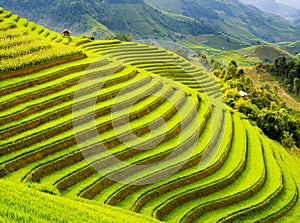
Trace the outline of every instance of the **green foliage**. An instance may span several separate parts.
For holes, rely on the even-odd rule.
[[[295,145],[295,140],[293,138],[292,134],[287,133],[289,132],[284,131],[283,134],[281,141],[281,144],[286,148],[290,149],[294,147]]]
[[[27,186],[30,188],[37,190],[41,192],[46,193],[52,195],[60,195],[60,193],[58,189],[53,186],[42,184],[36,183],[29,183]]]
[[[130,42],[134,39],[133,38],[131,35],[120,32],[117,32],[115,35],[107,36],[106,39],[117,39],[123,41]]]
[[[300,90],[300,80],[299,82],[300,76],[300,61],[290,60],[290,61],[285,58],[286,57],[281,57],[277,59],[276,59],[274,63],[272,64],[268,64],[267,67],[270,73],[278,78],[283,85],[289,92],[289,93],[293,93],[295,96],[299,96]]]
[[[228,66],[214,71],[215,75],[221,80],[224,87],[225,87],[224,98],[225,102],[231,107],[242,113],[246,117],[263,130],[264,133],[271,138],[280,142],[285,146],[291,148],[293,145],[300,146],[300,120],[291,113],[288,112],[284,104],[276,94],[270,91],[268,87],[258,89],[254,88],[251,79],[245,78],[243,69],[238,67],[235,61],[232,61]],[[279,70],[286,70],[288,62],[283,58],[280,59],[276,60],[274,68],[275,66]],[[250,95],[243,98],[240,94],[240,91],[245,91]],[[294,85],[298,86],[299,82],[296,78]]]

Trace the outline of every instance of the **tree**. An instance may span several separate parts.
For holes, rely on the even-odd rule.
[[[294,80],[294,85],[293,90],[297,96],[300,92],[300,79],[297,77],[295,77]]]
[[[236,78],[240,78],[244,77],[245,73],[245,71],[241,68],[239,68],[236,73]]]
[[[295,146],[295,140],[293,139],[293,135],[288,132],[284,131],[283,134],[281,141],[281,143],[285,148],[290,149]]]
[[[262,129],[264,133],[272,139],[279,141],[282,139],[283,131],[283,123],[284,121],[281,117],[277,111],[273,111],[265,109],[263,109],[258,118],[259,118],[258,122],[258,126]]]

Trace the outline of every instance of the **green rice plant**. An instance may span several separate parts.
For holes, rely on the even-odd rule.
[[[4,110],[12,107],[18,104],[21,104],[40,97],[49,95],[72,86],[77,85],[80,80],[81,83],[90,81],[92,78],[95,82],[91,87],[96,84],[103,83],[107,78],[107,76],[112,74],[123,68],[112,63],[104,66],[99,69],[95,69],[90,71],[82,79],[82,72],[71,73],[70,75],[67,75],[54,80],[49,83],[49,82],[36,86],[30,87],[17,92],[12,93],[1,97],[1,101],[2,101],[0,110]],[[108,85],[109,81],[107,80],[105,84]],[[122,77],[123,72],[119,75]]]
[[[179,57],[174,56],[174,54],[170,53],[168,54],[163,51],[162,51],[158,53],[138,53],[134,52],[127,54],[116,54],[114,58],[117,60],[122,60],[126,61],[128,59],[137,59],[135,60],[142,59],[151,60],[155,59],[159,60],[163,58],[171,60],[173,59],[177,59]]]
[[[91,64],[92,63],[97,67],[99,67],[108,64],[108,61],[105,59],[94,62],[94,58],[86,58],[77,60],[62,64],[59,64],[53,67],[33,73],[31,73],[25,76],[21,76],[12,79],[10,78],[5,79],[0,82],[3,83],[3,87],[0,88],[0,94],[1,96],[12,93],[16,91],[22,90],[29,87],[40,84],[52,81],[62,76],[81,71],[88,69],[86,68],[92,69]]]
[[[33,66],[47,63],[51,61],[59,59],[65,57],[81,54],[81,50],[75,48],[64,46],[65,47],[60,46],[56,45],[58,46],[54,46],[43,49],[39,51],[39,54],[33,53],[35,52],[16,57],[3,60],[0,60],[0,77],[2,73],[12,72],[21,69],[28,68]]]
[[[4,60],[9,58],[13,58],[24,55],[33,53],[37,53],[42,50],[49,49],[51,46],[48,41],[36,41],[32,42],[33,41],[20,45],[16,45],[13,47],[10,46],[0,49],[0,60]]]
[[[46,39],[51,40],[49,41],[53,42],[60,37],[61,38],[60,34],[59,34],[55,32],[50,32],[49,36],[48,34],[46,38]]]
[[[42,114],[33,115],[29,116],[30,118],[31,119],[27,119],[23,117],[23,120],[27,120],[26,122],[18,120],[18,122],[14,123],[15,122],[10,122],[5,125],[3,125],[0,131],[2,134],[0,137],[2,139],[9,137],[22,132],[25,130],[29,130],[37,127],[42,124],[51,120],[59,118],[61,116],[71,113],[72,109],[72,101],[70,101],[68,106],[63,107],[63,109],[56,110],[55,113],[50,112],[48,113],[44,113],[42,109]],[[117,81],[121,83],[136,76],[136,72],[134,71],[125,76],[116,76],[109,81],[113,82]],[[95,111],[95,115],[97,118],[100,114],[103,115],[102,111],[101,113],[98,107]],[[67,122],[65,122],[66,126]],[[56,123],[57,125],[60,123]],[[36,118],[39,117],[41,118]],[[103,106],[102,109],[103,110]]]
[[[157,168],[139,168],[139,172],[137,171],[129,176],[127,180],[132,181],[137,179],[142,182],[146,178],[150,179],[155,176],[155,178],[160,176],[163,177],[166,172],[171,171],[177,165],[183,165],[186,160],[183,160],[183,157],[187,157],[191,151],[195,146],[196,137],[198,137],[198,125],[195,125],[197,117],[196,116],[189,125],[185,127],[183,131],[179,135],[184,138],[180,143],[176,140],[176,136],[170,139],[153,150],[142,153],[134,157],[129,158],[126,162],[137,164],[152,164],[162,160],[164,158],[171,154],[175,150],[183,152],[179,155],[183,155],[185,156],[171,157],[174,159],[166,161],[164,165],[160,164],[156,164]],[[100,195],[96,199],[107,204],[115,205],[130,194],[143,186],[141,185],[128,185],[124,186],[123,184],[114,184],[102,191]],[[129,168],[126,172],[126,176],[130,173]]]
[[[201,194],[201,187],[198,185],[205,182],[201,181],[209,176],[221,167],[226,159],[231,143],[231,122],[228,120],[226,128],[227,135],[224,139],[224,143],[219,142],[215,147],[221,146],[218,153],[219,153],[213,163],[205,169],[199,171],[199,166],[197,165],[194,167],[189,167],[196,172],[190,172],[190,174],[185,177],[180,177],[179,180],[174,180],[170,185],[166,184],[165,186],[167,190],[162,189],[158,188],[158,190],[152,192],[156,192],[160,194],[160,198],[154,198],[152,195],[152,200],[141,209],[142,213],[152,212],[157,213],[153,215],[160,218],[168,211],[183,203],[197,195],[197,194]],[[183,180],[186,178],[186,182],[181,180]],[[221,136],[216,136],[217,139]],[[174,187],[167,188],[173,185]],[[216,166],[216,169],[213,167]],[[224,160],[222,163],[222,159]],[[185,184],[181,183],[185,182]],[[198,188],[197,190],[194,188]],[[212,189],[210,188],[208,191]],[[220,162],[220,164],[217,163]],[[178,184],[175,183],[178,182]]]
[[[40,35],[44,32],[45,28],[43,26],[36,24],[35,28],[31,34],[35,37],[39,36]]]
[[[23,140],[20,140],[20,141],[13,144],[14,145],[8,144],[7,146],[3,146],[1,149],[1,153],[4,154],[6,150],[7,151],[11,151],[10,152],[18,150],[31,144],[32,142],[33,144],[33,136],[30,141],[26,140],[26,136],[25,139],[23,136]],[[121,88],[122,90],[125,84],[126,87],[126,83],[121,83],[114,86],[110,88],[104,89],[103,90],[103,99],[101,100],[106,100],[108,95],[108,99],[111,98],[113,98],[109,96],[110,95],[113,93],[111,91],[118,93],[120,90]],[[141,84],[145,84],[145,81],[151,80],[151,78],[147,77],[140,79],[128,86],[127,87],[129,90],[129,87],[133,89],[140,87]],[[154,90],[155,89],[160,86],[155,84],[158,82],[157,81],[155,82],[150,83],[150,85],[154,86]],[[85,98],[90,99],[90,96],[88,95],[84,95]],[[38,99],[41,100],[44,102],[43,98]],[[35,137],[37,141],[39,138],[39,137]],[[120,86],[120,88],[119,89],[115,86]],[[59,96],[61,93],[62,92],[58,92]],[[13,139],[9,138],[9,142],[10,141]],[[20,137],[18,134],[16,137]],[[50,138],[49,134],[47,137]],[[65,89],[65,91],[67,90],[69,89]],[[71,95],[72,97],[73,99],[73,95]],[[75,87],[72,88],[76,88],[76,85]],[[52,132],[55,133],[55,132],[56,131]],[[104,106],[106,105],[101,105]],[[27,134],[29,133],[24,133]],[[18,143],[18,147],[17,145]]]
[[[52,185],[54,184],[50,184],[50,180],[44,180],[44,178],[43,178],[37,182],[38,181],[32,181],[28,180],[31,176],[31,174],[30,174],[32,170],[41,166],[46,163],[51,161],[52,160],[60,159],[62,157],[67,156],[75,152],[78,152],[78,148],[76,144],[75,146],[70,146],[61,151],[56,152],[52,154],[51,154],[43,159],[37,161],[27,165],[20,169],[5,176],[5,179],[8,180],[15,182],[18,181],[25,183],[39,183],[45,185]],[[47,170],[51,172],[49,174],[54,173],[54,176],[58,171],[59,173],[59,166],[54,166],[53,169],[49,169]],[[72,161],[74,166],[74,162],[78,160],[76,157],[72,157],[74,158]],[[80,162],[80,161],[81,160],[77,161]]]
[[[269,145],[265,139],[262,143],[263,146],[267,177],[265,183],[261,189],[250,197],[234,205],[228,206],[219,210],[214,213],[214,219],[219,219],[218,221],[226,222],[239,221],[247,222],[247,221],[247,217],[252,217],[259,211],[265,208],[269,210],[269,204],[280,196],[284,189],[283,186],[283,176],[280,168],[276,162]],[[249,223],[254,221],[248,221]],[[263,216],[260,217],[263,218]]]
[[[10,17],[10,21],[11,20],[15,22],[18,22],[20,18],[18,15],[14,14]]]
[[[5,18],[6,19],[10,18],[13,14],[12,12],[4,10],[0,15],[0,18]]]
[[[256,131],[253,131],[252,127],[249,122],[244,122],[246,127],[247,134],[248,140],[248,149],[247,160],[245,169],[240,177],[229,186],[210,195],[199,198],[195,200],[184,205],[188,210],[187,212],[183,213],[179,219],[184,222],[191,222],[193,219],[198,221],[214,221],[216,220],[213,215],[205,214],[212,210],[216,210],[225,207],[242,201],[249,197],[261,189],[265,182],[266,177],[265,172],[265,166],[262,149],[259,138]]]
[[[49,106],[53,106],[54,104],[70,100],[74,99],[73,98],[73,93],[63,92],[68,94],[62,94],[56,93],[57,95],[53,99],[49,99],[45,101],[41,101],[40,99],[36,99],[39,106],[38,105],[38,110],[42,110],[46,108],[49,108]],[[8,120],[9,122],[9,118],[13,117],[15,118],[19,117],[23,117],[24,115],[28,115],[33,110],[27,109],[30,107],[35,107],[35,105],[30,105],[25,109],[24,109],[21,107],[19,111],[17,113],[13,112],[10,111],[8,114],[13,114],[11,115],[5,116],[1,119],[4,120]],[[117,95],[119,90],[115,90],[113,94],[107,92],[107,93],[101,96],[98,100],[104,100],[107,98],[112,98],[116,93]],[[89,91],[93,90],[93,88],[91,89],[87,88],[85,89],[87,90],[83,89],[82,93],[86,92],[85,95]],[[87,98],[86,98],[87,102],[91,100]],[[116,72],[118,69],[114,71],[112,69],[112,72]],[[14,107],[13,111],[17,110]],[[70,89],[66,89],[69,91],[70,91]],[[96,88],[98,87],[96,86],[95,86]]]
[[[143,54],[152,55],[154,54],[166,52],[165,50],[156,48],[157,47],[151,47],[147,46],[143,47],[139,46],[135,47],[127,47],[125,48],[121,45],[117,47],[109,50],[109,51],[103,53],[102,55],[108,56],[112,58],[119,56],[130,55],[136,55]]]
[[[221,188],[213,193],[207,195],[203,195],[196,199],[193,199],[183,204],[179,207],[173,210],[167,215],[162,219],[167,221],[172,219],[177,221],[185,219],[189,214],[193,214],[193,219],[197,219],[205,213],[209,212],[211,210],[210,208],[214,207],[214,211],[218,207],[223,205],[226,206],[226,203],[217,203],[211,206],[208,206],[211,201],[218,202],[218,196],[225,197],[229,194],[234,194],[233,186],[239,183],[236,183],[245,176],[243,166],[246,165],[245,170],[249,170],[249,160],[246,159],[250,152],[247,148],[247,139],[244,131],[239,131],[244,128],[240,121],[238,116],[234,116],[234,124],[236,125],[234,128],[234,133],[232,147],[228,156],[228,160],[224,164],[215,174],[210,175],[210,177],[203,179],[205,184],[205,180],[214,179],[218,179],[218,177],[223,176],[223,168],[230,170],[230,169],[234,168],[234,165],[241,165],[242,169],[238,168],[241,174],[232,184],[224,188],[220,187]],[[240,148],[239,140],[240,134],[244,135],[243,143]],[[256,181],[255,179],[252,183],[249,182],[250,185]],[[253,153],[253,161],[255,155]],[[241,189],[245,191],[245,188]],[[197,218],[195,215],[197,212]],[[181,213],[180,215],[177,213]]]
[[[282,169],[284,176],[285,174],[289,175],[287,180],[286,178],[286,183],[291,185],[292,187],[291,189],[295,189],[295,191],[286,189],[287,194],[288,192],[290,202],[285,206],[283,206],[283,209],[272,215],[265,219],[272,221],[270,220],[278,219],[278,222],[288,222],[290,223],[295,222],[295,219],[300,219],[299,210],[300,205],[299,201],[299,197],[300,173],[300,166],[298,160],[296,161],[290,152],[289,152],[276,142],[273,141],[274,151],[277,160]],[[296,187],[297,188],[293,188],[293,183]],[[292,194],[294,191],[294,195]]]
[[[42,124],[46,122],[49,124],[50,120],[52,119],[56,119],[54,126],[55,125],[59,125],[59,120],[57,119],[61,116],[58,115],[61,114],[66,115],[67,113],[71,113],[71,112],[72,109],[71,106],[67,107],[60,113],[57,112],[59,111],[56,111],[54,118],[52,113],[48,114],[48,116],[42,116],[42,119],[46,121],[44,121],[36,119],[32,122],[28,122],[22,125],[21,125],[19,120],[18,123],[19,123],[14,129],[10,128],[11,129],[5,128],[5,124],[3,127],[3,129],[0,133],[3,132],[7,136],[0,136],[1,139],[8,138],[6,137],[11,136],[17,133],[20,133],[24,131],[25,130],[29,130],[37,127]],[[108,81],[113,82],[117,81],[119,82],[123,82],[128,80],[129,79],[134,77],[136,73],[134,72],[132,72],[125,76],[121,75],[123,76],[114,75],[114,78],[112,78]],[[98,110],[96,110],[96,117],[98,113]],[[68,122],[64,122],[66,126],[67,123]],[[7,123],[10,125],[11,125],[11,123]],[[97,79],[93,80],[96,81],[96,80]],[[36,122],[36,124],[33,123]],[[108,83],[110,82],[105,82]]]
[[[171,122],[167,121],[166,126],[166,131],[163,131],[164,138],[162,142],[164,142],[170,139],[175,135],[178,134],[177,131],[177,127],[175,128],[173,127],[177,126],[178,122],[178,118],[176,114],[172,117],[171,117],[170,121]],[[149,145],[155,141],[157,137],[160,141],[161,140],[159,134],[161,134],[162,133],[161,128],[157,128],[151,132],[151,138],[148,139],[147,135],[147,140],[144,145],[137,144],[139,145],[134,144],[134,147],[132,148],[137,148],[137,146],[143,146],[147,146],[147,143],[151,143]],[[87,190],[87,192],[82,193],[84,197],[85,196],[89,196],[91,195],[89,191],[89,190],[93,190],[94,192],[94,188],[99,187],[97,186],[101,184],[101,181],[97,180],[99,181]],[[114,167],[108,168],[107,173],[109,173],[112,171],[120,170],[121,167],[119,165],[118,167]],[[184,117],[183,121],[182,125],[184,122],[184,121],[188,121],[188,119],[186,120],[185,119],[190,117],[194,117],[191,115],[194,113],[190,113],[186,118]],[[134,141],[132,143],[137,143],[139,142]],[[142,152],[138,150],[137,152]],[[186,105],[187,104],[183,105],[186,106]]]
[[[153,199],[157,193],[160,194],[164,191],[168,191],[178,187],[176,185],[186,184],[198,177],[198,172],[199,170],[196,165],[199,161],[198,156],[200,158],[205,146],[208,142],[209,129],[209,124],[210,121],[209,116],[210,112],[204,112],[210,110],[208,106],[206,111],[205,104],[201,104],[201,108],[199,111],[199,117],[203,116],[202,127],[203,131],[202,133],[200,129],[201,134],[194,152],[192,156],[183,168],[183,169],[174,174],[173,175],[154,184],[138,186],[122,185],[119,187],[126,190],[126,197],[120,193],[114,193],[113,196],[119,197],[118,203],[116,205],[123,207],[126,209],[130,209],[133,211],[138,212],[141,206],[146,203],[149,199]],[[177,136],[165,143],[177,142],[176,140]],[[160,146],[164,147],[164,143]],[[98,196],[94,199],[98,200]],[[192,168],[193,165],[197,168]],[[208,127],[205,128],[206,124]],[[102,197],[100,193],[99,196]],[[208,124],[205,123],[208,122]]]
[[[75,46],[79,46],[90,42],[92,41],[88,38],[83,38],[79,40],[77,40],[74,44]]]
[[[27,44],[26,45],[32,42],[34,40],[31,37],[27,36],[23,35],[25,36],[20,36],[17,38],[5,38],[1,39],[0,48],[2,50],[10,50],[10,48],[17,46],[19,46],[23,44]],[[6,55],[5,52],[4,55]]]
[[[35,30],[37,25],[34,23],[30,21],[28,22],[28,26],[27,26],[30,32]]]
[[[124,57],[121,61],[128,64],[135,63],[137,61],[143,62],[145,59],[145,61],[154,60],[166,62],[172,61],[175,64],[179,64],[184,61],[183,59],[179,58],[173,58],[169,56],[161,56],[157,57],[153,56],[147,56],[143,57],[142,56],[138,57],[127,57],[129,58]],[[118,60],[117,57],[116,59]]]
[[[122,43],[123,44],[120,40],[104,40],[98,41],[100,40],[96,40],[92,42],[86,43],[80,46],[83,48],[87,51],[89,50],[96,49],[99,47],[100,49],[103,46],[111,45],[120,44]]]
[[[90,162],[92,162],[93,167],[89,166],[82,166],[82,167],[78,169],[78,167],[74,167],[74,174],[71,169],[70,172],[70,178],[62,177],[61,181],[57,182],[57,184],[56,184],[60,189],[65,190],[67,184],[67,188],[68,187],[75,184],[76,183],[78,183],[78,180],[82,180],[87,178],[96,173],[94,168],[97,166],[97,162],[100,161],[99,156],[98,154],[97,156],[93,156],[96,158],[89,157]],[[124,147],[124,145],[121,145],[111,149],[110,152],[115,156],[122,160],[127,157],[133,156],[134,154],[137,155],[137,153],[133,151],[135,150],[133,149]],[[125,152],[128,153],[128,155],[125,155]],[[160,156],[163,154],[159,154]]]
[[[9,24],[3,24],[4,27],[4,30],[1,30],[0,33],[0,40],[19,37],[23,34],[18,30],[13,28],[14,29],[11,29],[11,25]],[[1,24],[2,26],[2,23],[0,23]]]
[[[13,26],[14,28],[14,24],[12,22],[11,24],[7,23],[2,23],[1,21],[0,26],[0,30],[1,32],[6,31],[12,28]],[[3,33],[2,34],[3,36]]]
[[[135,214],[118,208],[109,207],[104,205],[101,205],[99,210],[99,205],[92,202],[85,201],[81,199],[72,200],[51,195],[39,192],[39,191],[17,184],[7,181],[1,180],[0,195],[1,193],[0,203],[1,207],[0,214],[2,222],[70,222],[68,221],[77,222],[121,222],[128,223],[133,221],[138,222],[159,222],[153,219]]]
[[[25,156],[22,155],[23,151],[21,151],[21,154],[12,161],[6,163],[2,165],[2,175],[8,173],[5,171],[10,171],[10,172],[18,169],[19,168],[23,167],[28,164],[34,161],[34,160],[41,159],[47,155],[49,155],[62,150],[61,146],[58,146],[52,143],[51,145],[52,149],[50,149],[46,147],[42,149],[35,151],[25,155]],[[70,134],[72,132],[68,131],[59,135],[63,136],[62,146],[71,146],[75,143],[76,143],[72,137],[74,136],[72,136],[66,137],[66,134]],[[57,136],[53,137],[57,139]],[[66,141],[68,142],[66,144],[65,140]],[[4,158],[6,157],[1,157]]]
[[[27,27],[29,22],[28,20],[24,18],[20,18],[18,21],[18,25],[20,25],[22,27]]]
[[[140,190],[143,186],[144,185],[139,186],[133,185],[120,185],[121,188],[117,190],[117,192],[112,193],[108,199],[105,202],[109,204],[114,205],[119,202],[126,197],[131,193],[133,193],[137,190]],[[163,185],[164,186],[160,185],[161,186],[155,185],[159,189],[149,191],[148,196],[153,198],[152,194],[158,194],[162,195],[164,190],[164,192],[172,190],[172,186],[181,187],[188,182],[190,183],[194,180],[197,179],[197,176],[193,176],[189,175],[190,176],[185,177],[190,179],[185,179],[181,176],[180,180],[176,181],[176,180],[169,182],[169,184]],[[192,125],[197,122],[192,122],[186,127],[185,127],[181,134],[186,141],[181,142],[181,144],[176,144],[177,148],[180,148],[182,146],[191,139],[192,139],[191,133],[195,131],[196,127]],[[182,169],[188,168],[196,163],[197,163],[197,157],[200,154],[196,153],[191,156],[192,157],[188,156],[184,161],[179,159],[181,163],[184,162],[185,164],[183,168]],[[178,162],[178,158],[174,158],[173,164],[172,162],[168,164],[172,166],[161,168],[166,170],[164,171],[168,171],[168,168],[172,169],[175,165],[176,167],[176,162]],[[151,173],[147,170],[147,175],[143,178],[147,178],[151,177]],[[141,206],[139,202],[135,200],[137,205]],[[154,172],[152,175],[159,174]],[[168,145],[163,146],[167,148],[168,148]],[[158,149],[158,151],[154,150],[157,152],[161,152]],[[138,209],[134,209],[135,212]],[[178,182],[177,186],[176,185],[177,181]]]
[[[172,92],[171,86],[165,85],[160,91],[156,93],[156,97],[148,97],[134,106],[135,108],[129,115],[129,119],[132,120],[147,114],[152,110],[162,105],[165,100],[160,99],[167,99]],[[35,181],[39,180],[41,177],[51,173],[51,169],[56,169],[60,166],[66,167],[66,166],[74,163],[65,161],[67,160],[75,160],[75,157],[80,157],[79,155],[80,151],[76,151],[75,153],[71,154],[66,154],[66,156],[62,156],[57,158],[56,160],[52,160],[40,166],[34,170],[29,173],[30,177],[26,177],[26,180]],[[105,116],[102,116],[102,123],[110,123],[111,119],[109,114]],[[124,116],[119,110],[114,116],[115,120],[120,119]],[[162,94],[163,98],[157,97],[157,96]],[[71,170],[74,171],[74,175],[77,170]],[[66,181],[66,177],[62,177]],[[118,112],[121,115],[117,115]],[[89,144],[92,142],[89,140]],[[83,159],[82,155],[80,159]],[[45,168],[48,171],[44,171]],[[50,178],[53,179],[53,177]]]
[[[99,177],[101,180],[101,176],[99,176],[96,174],[95,174],[91,177],[90,177],[86,180],[81,182],[74,187],[76,188],[70,188],[69,192],[66,194],[73,193],[71,194],[76,194],[79,193],[75,191],[77,191],[83,190],[79,188],[84,188],[92,183],[96,181],[97,182],[99,181]],[[168,144],[162,144],[161,147],[157,148],[158,150],[160,149],[164,150],[163,149],[165,145],[172,146],[169,144],[173,144],[173,137],[169,142]],[[177,140],[177,137],[174,138],[174,142],[175,144]],[[95,190],[90,192],[94,193],[98,193]],[[102,185],[99,184],[99,186],[105,186],[104,187],[106,186],[102,184]],[[107,183],[105,184],[109,183],[105,180],[103,180]],[[102,195],[104,193],[100,192],[102,193],[98,195]],[[97,191],[99,189],[98,187]],[[160,155],[159,153],[158,155]]]
[[[10,120],[17,120],[21,118],[25,117],[38,111],[41,111],[50,107],[66,101],[72,100],[73,99],[73,95],[72,94],[60,95],[58,93],[57,97],[50,100],[38,102],[37,106],[33,104],[29,104],[27,108],[26,107],[22,108],[17,112],[16,113],[14,108],[13,111],[12,111],[8,113],[1,118],[0,117],[0,122],[2,125],[6,123],[10,122]],[[22,78],[19,79],[23,79],[23,76]],[[30,83],[29,84],[31,87]],[[33,108],[35,109],[30,109]]]
[[[270,141],[267,137],[263,136],[263,142],[266,143],[266,142],[270,143],[272,150],[266,151],[266,155],[275,156],[277,162],[280,167],[280,172],[282,172],[283,190],[281,194],[264,208],[260,208],[253,213],[248,214],[247,216],[243,216],[243,222],[270,221],[278,220],[285,215],[294,207],[297,202],[297,187],[291,173],[287,170],[286,163],[284,163],[279,152],[280,150],[276,144]]]

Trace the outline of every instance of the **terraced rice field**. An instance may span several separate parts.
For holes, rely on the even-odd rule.
[[[86,38],[67,41],[55,33],[19,18],[5,10],[0,10],[2,19],[0,27],[3,36],[13,32],[18,38],[21,28],[28,32],[24,38],[31,42],[35,36],[51,45],[61,43],[75,45],[86,54],[87,58],[78,58],[30,72],[13,71],[0,74],[0,154],[1,200],[0,221],[29,221],[30,217],[25,209],[36,207],[31,215],[40,216],[30,221],[65,221],[115,222],[112,216],[117,213],[119,222],[194,222],[292,222],[300,221],[298,192],[300,184],[300,162],[279,145],[267,138],[256,128],[222,103],[222,93],[212,74],[167,50],[143,44],[99,40],[91,41]],[[21,182],[30,187],[45,188],[40,190],[59,196],[38,195],[50,201],[49,206],[63,206],[68,203],[65,209],[56,210],[60,218],[54,218],[38,211],[39,207],[24,201],[37,198],[22,185],[19,192],[26,194],[22,206],[13,199],[14,187]],[[14,214],[9,209],[9,204],[20,207]],[[77,210],[73,216],[62,217],[71,210]],[[91,219],[77,211],[82,208],[82,212],[91,213]],[[103,210],[100,214],[95,213],[100,204]],[[107,205],[118,206],[110,211]]]
[[[42,28],[28,22],[10,13],[0,10],[1,13],[0,17],[0,21],[6,20],[8,22],[2,22],[0,29],[0,73],[7,73],[26,68],[30,68],[31,69],[27,72],[34,71],[34,66],[44,64],[45,67],[46,64],[50,65],[52,61],[57,61],[52,65],[57,65],[59,62],[64,63],[68,59],[69,61],[84,57],[80,49],[73,47],[52,44],[50,40],[46,39],[46,36],[50,35],[50,31],[47,31]],[[1,74],[1,79],[5,79],[6,75]],[[23,30],[18,29],[18,26],[24,26]],[[35,38],[35,33],[38,33],[39,39]],[[46,32],[49,35],[45,35]],[[54,38],[50,39],[54,41]]]

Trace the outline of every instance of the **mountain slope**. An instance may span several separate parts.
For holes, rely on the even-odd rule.
[[[207,21],[223,32],[229,35],[252,43],[256,42],[258,38],[270,42],[287,41],[291,41],[299,39],[299,28],[298,28],[280,17],[274,15],[266,14],[254,7],[243,4],[236,0],[227,1],[221,0],[197,0],[193,1],[189,0],[178,0],[174,1],[162,0],[146,0],[147,3],[152,5],[159,9],[182,14],[193,18],[197,20],[202,20]]]
[[[89,1],[77,0],[68,1],[58,0],[51,1],[47,0],[42,2],[34,0],[16,0],[8,1],[0,0],[0,5],[3,7],[29,19],[42,24],[54,30],[59,31],[65,28],[69,28],[76,34],[88,33],[102,39],[108,31],[101,29],[101,26],[108,27],[111,31],[118,32],[122,32],[133,35],[136,38],[153,38],[162,37],[171,38],[175,33],[189,35],[197,35],[205,33],[214,33],[215,31],[213,27],[207,23],[193,21],[189,20],[185,21],[175,19],[164,14],[147,5],[141,0],[132,0],[128,1],[124,0],[104,0],[100,1],[90,0]],[[95,30],[94,25],[87,18],[99,23],[99,28]]]
[[[102,1],[90,0],[86,1],[80,0],[73,0],[66,2],[62,0],[47,0],[42,2],[35,0],[12,0],[10,1],[0,0],[0,5],[8,9],[54,30],[59,31],[65,28],[69,28],[76,34],[81,34],[92,35],[98,38],[103,38],[106,36],[111,36],[111,32],[122,32],[133,35],[137,39],[144,39],[161,38],[166,39],[187,38],[209,34],[223,33],[230,38],[236,38],[249,44],[254,44],[258,41],[278,42],[283,41],[297,41],[300,37],[299,28],[286,20],[274,15],[264,13],[252,6],[245,5],[236,0],[227,1],[221,0],[173,0],[175,1],[163,0],[146,1],[140,0],[100,0]],[[186,16],[173,16],[160,10]],[[155,6],[155,8],[148,6],[150,5]]]
[[[258,0],[240,0],[242,3],[247,4],[253,5],[257,7],[263,11],[275,14],[282,17],[294,22],[298,24],[300,23],[300,10],[292,7],[285,3],[286,4],[281,4],[277,2],[274,0],[262,0],[264,1]]]

